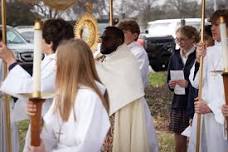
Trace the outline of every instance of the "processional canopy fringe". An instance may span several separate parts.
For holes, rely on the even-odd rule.
[[[45,4],[54,9],[59,10],[64,10],[68,8],[77,2],[77,0],[43,0],[44,4]]]

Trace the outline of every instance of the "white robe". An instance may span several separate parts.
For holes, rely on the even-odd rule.
[[[221,46],[220,44],[216,44],[216,45],[207,49],[207,54],[204,59],[204,71],[203,80],[202,97],[207,103],[212,112],[207,114],[201,115],[202,123],[202,138],[201,142],[202,152],[216,152],[214,151],[223,152],[227,152],[228,148],[228,141],[224,139],[224,118],[221,111],[221,106],[225,103],[224,94],[224,90],[223,79],[220,73],[216,73],[212,71],[218,70],[222,70],[224,69],[222,57],[223,57]],[[190,139],[188,152],[194,152],[195,150],[196,138],[195,140],[196,128],[196,114],[193,119],[193,125],[191,134]],[[193,65],[190,76],[189,77],[191,82],[194,87],[198,88],[199,72],[197,74],[195,80],[193,80],[194,73],[195,69],[194,70],[195,66]]]
[[[19,95],[21,93],[32,93],[33,88],[32,76],[20,66],[16,65],[13,69],[10,70],[6,78],[3,82],[1,86],[1,91],[2,91],[12,96],[18,97],[19,101],[15,103],[15,108],[12,115],[13,119],[17,121],[27,119],[25,107],[27,99]],[[56,67],[56,54],[50,54],[52,55],[45,56],[45,57],[41,63],[41,91],[47,93],[54,93],[55,89],[55,85]],[[49,109],[52,100],[49,100],[44,103],[43,108],[43,115]]]
[[[2,92],[0,92],[0,152],[8,152],[7,147],[7,143],[6,138],[5,140],[7,129],[6,131],[5,113],[4,102],[2,96]],[[12,152],[18,152],[19,150],[19,142],[18,129],[15,121],[11,117],[11,146]],[[2,66],[2,60],[0,60],[0,79],[2,80],[3,73]],[[14,104],[12,100],[10,100],[12,104],[11,104],[10,109],[12,112],[13,106]]]
[[[14,147],[16,147],[14,152],[18,152],[19,151],[17,147],[19,147],[18,138],[18,133],[15,121],[20,121],[26,119],[28,119],[26,112],[26,103],[27,99],[19,95],[19,93],[31,93],[33,84],[31,75],[28,74],[21,66],[17,65],[12,69],[10,70],[6,78],[1,85],[1,91],[13,96],[17,97],[19,98],[17,102],[16,102],[12,111],[11,112],[11,119],[12,125],[11,125],[13,129],[12,132],[13,133],[12,138],[13,143]],[[52,55],[45,56],[44,60],[41,63],[41,91],[50,93],[54,92],[55,87],[56,65],[56,55],[54,54],[50,54]],[[48,99],[43,105],[43,106],[42,110],[43,114],[46,113],[50,106],[52,101],[52,99]],[[27,139],[28,137],[28,131],[26,137]],[[0,103],[0,108],[2,104],[3,103]],[[3,119],[2,116],[0,119]],[[2,130],[1,125],[0,128]],[[5,152],[7,151],[1,150]],[[27,145],[27,143],[24,144]],[[1,136],[1,131],[0,134]]]
[[[126,44],[122,44],[124,45],[119,46],[116,51],[106,56],[103,62],[98,62],[96,65],[99,77],[107,89],[110,101],[109,106],[109,114],[110,116],[115,113],[114,134],[113,147],[113,152],[120,151],[127,151],[131,152],[138,151],[148,151],[157,152],[158,148],[155,130],[154,127],[149,109],[144,97],[144,88],[141,75],[139,70],[137,61],[133,54],[130,51]]]
[[[136,42],[135,41],[127,45],[130,50],[136,58],[138,63],[139,63],[139,68],[141,72],[143,82],[144,86],[144,87],[148,86],[148,82],[149,66],[149,61],[148,56],[144,48]]]
[[[63,122],[61,118],[54,110],[54,103],[44,117],[44,127],[41,134],[41,137],[45,145],[47,151],[58,152],[99,152],[102,146],[105,139],[107,133],[110,127],[110,124],[108,114],[102,104],[102,102],[96,93],[90,89],[85,87],[81,87],[78,91],[77,95],[73,109],[70,114],[69,120],[67,122]],[[59,137],[59,130],[62,133]]]

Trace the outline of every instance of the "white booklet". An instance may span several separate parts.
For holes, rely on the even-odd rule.
[[[191,134],[192,127],[190,125],[180,134],[184,136],[185,136],[189,138]]]
[[[171,80],[185,80],[183,70],[171,70],[170,73]],[[174,93],[178,95],[185,95],[185,88],[182,87],[178,85],[176,85],[174,89]]]

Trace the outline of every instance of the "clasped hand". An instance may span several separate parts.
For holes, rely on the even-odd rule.
[[[178,85],[183,88],[187,88],[188,85],[188,81],[186,80],[170,80],[169,83],[169,87],[172,89],[174,89],[176,85]]]

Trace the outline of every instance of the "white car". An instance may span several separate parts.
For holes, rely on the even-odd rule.
[[[26,41],[23,36],[18,33],[13,27],[9,26],[7,26],[7,46],[12,50],[16,57],[18,62],[29,72],[31,72],[32,67],[33,55],[33,48],[34,48],[33,44]],[[1,24],[0,27],[1,28],[2,28]]]
[[[201,20],[200,18],[187,18],[183,19],[169,19],[157,20],[149,22],[147,27],[148,35],[146,36],[153,37],[157,37],[162,36],[160,37],[167,36],[173,36],[175,39],[175,34],[177,29],[181,26],[181,25],[183,21],[184,25],[189,25],[194,27],[198,30],[200,30]],[[205,19],[205,24],[208,25],[207,19]]]
[[[33,43],[34,37],[34,30],[33,26],[18,26],[14,28],[28,41],[28,42]]]

